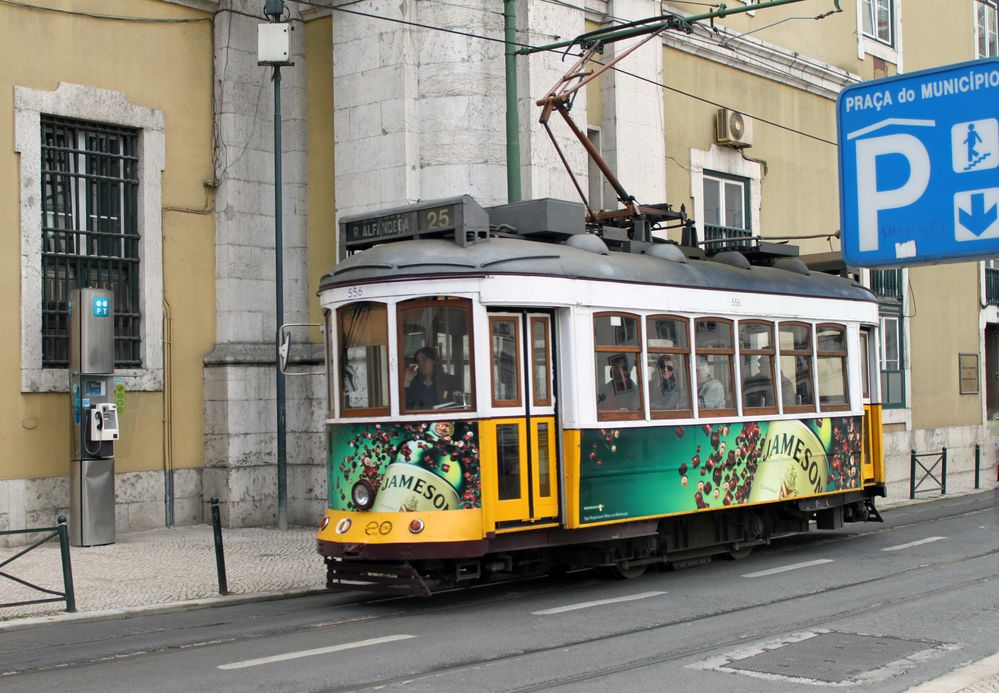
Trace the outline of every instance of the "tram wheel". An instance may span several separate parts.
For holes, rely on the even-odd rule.
[[[646,571],[648,565],[632,565],[625,567],[625,564],[616,564],[608,567],[609,574],[616,579],[627,580],[635,579],[643,575]]]
[[[741,560],[746,558],[753,552],[753,546],[745,547],[735,550],[730,550],[724,554],[724,557],[730,560]]]

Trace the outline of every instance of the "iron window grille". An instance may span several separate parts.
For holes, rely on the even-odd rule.
[[[67,368],[69,363],[69,301],[73,289],[90,287],[110,290],[113,294],[115,366],[121,368],[141,367],[139,288],[138,171],[138,130],[46,115],[41,115],[42,267],[43,286],[42,305],[42,365],[46,368]]]
[[[987,305],[999,305],[999,261],[995,260],[987,260],[985,264],[985,287],[986,301]]]

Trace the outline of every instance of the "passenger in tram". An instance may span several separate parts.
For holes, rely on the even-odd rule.
[[[437,368],[437,355],[433,348],[426,346],[416,350],[413,358],[404,371],[405,401],[407,410],[426,410],[448,406],[457,406],[464,396],[460,385],[455,377]]]
[[[699,357],[697,361],[698,393],[698,403],[701,410],[719,409],[725,407],[725,389],[722,383],[715,378],[705,357]]]
[[[653,410],[672,410],[688,408],[686,394],[681,388],[677,377],[676,368],[673,357],[666,355],[660,355],[656,362],[660,378],[659,388],[651,388],[652,406]]]
[[[640,405],[639,388],[630,375],[630,368],[627,355],[618,352],[608,358],[611,379],[601,387],[597,397],[598,411],[638,411]]]

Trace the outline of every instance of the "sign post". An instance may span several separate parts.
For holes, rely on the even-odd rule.
[[[849,265],[871,267],[941,263],[999,254],[999,59],[991,58],[858,84],[844,89],[839,98],[837,108],[839,147],[842,252]]]

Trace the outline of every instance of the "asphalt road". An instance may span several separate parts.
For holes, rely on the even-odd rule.
[[[178,691],[441,690],[702,691],[735,690],[799,691],[803,688],[900,692],[999,650],[999,508],[996,493],[983,493],[888,510],[883,524],[850,525],[838,532],[817,532],[780,540],[741,561],[720,561],[680,571],[649,573],[636,580],[614,581],[589,572],[497,584],[440,594],[428,599],[368,597],[357,593],[332,594],[99,622],[52,624],[0,633],[0,691]]]

